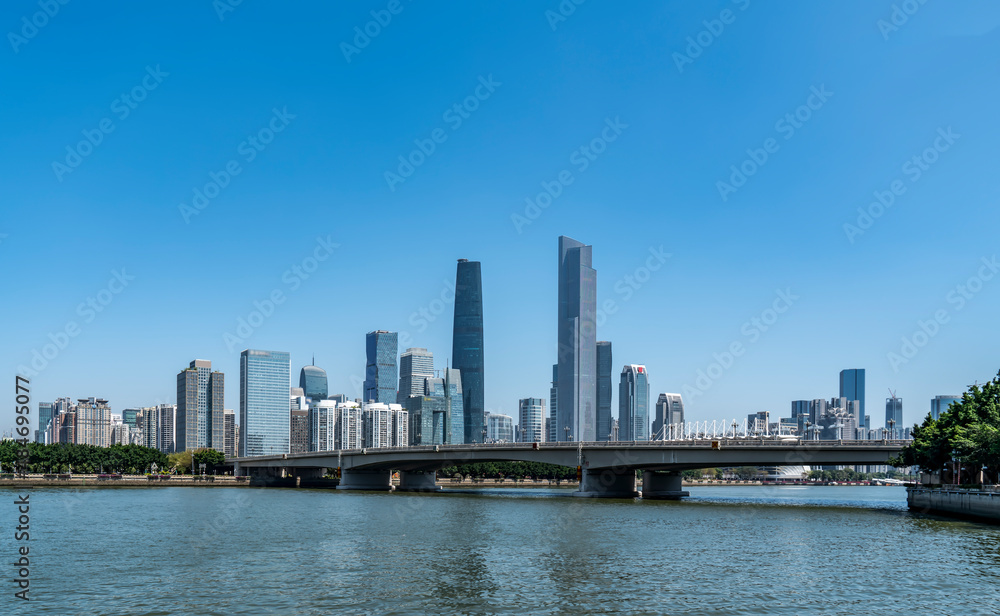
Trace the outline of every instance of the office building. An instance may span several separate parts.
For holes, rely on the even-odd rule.
[[[38,421],[35,433],[35,443],[49,443],[48,436],[50,428],[50,423],[54,416],[53,403],[49,402],[38,402]]]
[[[140,409],[134,408],[129,409],[124,409],[122,412],[122,419],[123,423],[133,428],[137,427],[137,421],[136,417]]]
[[[173,453],[177,451],[176,444],[176,427],[177,405],[173,404],[161,404],[156,407],[156,414],[155,418],[156,428],[156,443],[155,447],[164,453]]]
[[[466,443],[483,442],[485,404],[484,399],[484,353],[483,304],[480,262],[458,259],[455,293],[453,332],[452,367],[461,373],[463,404],[462,433],[452,437]]]
[[[235,419],[235,412],[231,409],[224,409],[223,414],[224,436],[224,453],[227,458],[235,457],[237,452],[236,443],[237,425]]]
[[[485,417],[487,434],[486,437],[486,442],[497,443],[510,443],[514,442],[514,426],[512,417],[504,414],[487,413]]]
[[[466,399],[463,377],[460,370],[455,368],[445,369],[445,377],[442,383],[444,390],[444,394],[449,402],[450,439],[448,444],[461,444],[467,442],[484,442],[485,434],[485,426],[484,417],[474,421],[474,425],[480,428],[479,439],[470,440],[465,437],[469,432],[465,429],[465,421],[469,416],[464,407]],[[437,382],[441,379],[433,379],[426,382],[433,381]]]
[[[845,369],[840,372],[840,390],[839,397],[859,401],[860,409],[857,415],[858,428],[868,428],[865,403],[865,369]]]
[[[525,398],[519,400],[519,432],[516,436],[519,442],[545,442],[544,430],[545,406],[544,399],[538,398]]]
[[[84,399],[78,399],[74,409],[74,440],[68,442],[105,447],[110,446],[111,430],[111,409],[107,400],[91,397]]]
[[[597,424],[596,441],[610,441],[612,414],[612,375],[613,371],[612,344],[608,341],[597,341],[596,346],[597,368],[597,413],[596,420]]]
[[[552,370],[552,378],[550,390],[549,405],[549,414],[546,418],[546,429],[545,433],[547,442],[556,442],[557,407],[558,397],[558,364],[554,364]]]
[[[681,426],[684,422],[684,409],[681,394],[671,393],[660,393],[656,405],[652,436],[651,440],[668,440],[679,437],[682,432]]]
[[[196,359],[177,375],[177,400],[176,451],[183,451],[210,448],[222,451],[224,447],[224,427],[223,423],[224,395],[224,374],[218,371],[212,371],[211,361]]]
[[[399,389],[397,397],[397,403],[404,405],[408,397],[416,395],[424,395],[424,379],[429,378],[434,378],[433,354],[424,348],[409,348],[400,356],[400,370]]]
[[[303,391],[304,396],[312,400],[323,400],[327,398],[328,394],[328,384],[326,371],[314,365],[301,367],[299,378],[299,386]],[[313,363],[316,361],[313,356]]]
[[[596,275],[596,271],[592,266],[592,247],[561,235],[558,241],[558,309],[557,316],[558,394],[555,433],[558,441],[595,441],[597,437]]]
[[[885,427],[889,432],[889,439],[897,439],[903,428],[903,399],[896,397],[893,393],[892,397],[886,399],[885,423]]]
[[[240,354],[240,388],[239,457],[288,453],[290,444],[289,397],[289,380],[290,376],[289,353],[247,349]]]
[[[398,333],[378,330],[366,334],[366,353],[367,359],[363,395],[363,403],[376,402],[386,404],[395,403],[398,381],[397,365],[398,345]]]
[[[648,375],[644,365],[624,365],[621,375],[619,390],[619,439],[623,441],[649,441],[649,390]]]
[[[932,418],[936,420],[939,419],[941,414],[948,410],[951,404],[961,402],[962,398],[961,396],[949,395],[937,395],[931,401],[931,407],[930,414]]]

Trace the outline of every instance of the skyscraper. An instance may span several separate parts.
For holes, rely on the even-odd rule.
[[[962,396],[948,395],[939,395],[931,400],[931,409],[930,413],[932,418],[936,420],[940,418],[940,415],[946,411],[952,403],[959,402],[962,400]]]
[[[544,442],[545,438],[543,430],[544,425],[545,407],[544,399],[538,398],[525,398],[519,400],[519,424],[521,433],[515,436],[523,442]]]
[[[596,344],[597,364],[597,426],[596,441],[608,441],[611,436],[612,414],[612,374],[613,370],[612,345],[610,341],[598,341]]]
[[[367,360],[363,402],[377,402],[386,404],[395,403],[398,381],[397,365],[398,345],[398,336],[397,332],[378,330],[366,334],[366,350]]]
[[[552,370],[552,378],[550,390],[550,397],[549,414],[545,421],[546,421],[545,433],[547,442],[557,442],[556,431],[557,417],[556,417],[558,402],[558,364],[554,364]]]
[[[679,435],[679,425],[684,423],[684,408],[681,394],[671,393],[660,393],[656,403],[655,416],[651,440],[665,440],[673,438]]]
[[[308,411],[309,431],[309,451],[328,451],[334,449],[334,439],[336,423],[335,415],[337,402],[330,400],[321,400],[311,404]]]
[[[315,401],[326,399],[328,394],[328,384],[326,371],[314,365],[301,367],[299,378],[299,386],[304,392],[305,397],[309,398]]]
[[[237,426],[235,420],[235,412],[231,409],[224,409],[223,415],[224,421],[224,453],[227,458],[235,457],[237,451],[236,446],[236,430]]]
[[[619,424],[620,428],[619,437],[620,441],[649,441],[649,391],[648,376],[644,365],[624,365],[621,375],[619,394]]]
[[[486,416],[487,433],[485,442],[506,443],[514,442],[514,430],[513,419],[508,415],[502,414],[488,413]]]
[[[891,438],[897,438],[897,435],[901,433],[903,428],[903,403],[902,399],[897,397],[893,393],[892,397],[886,399],[885,423],[885,427],[889,432]]]
[[[406,401],[411,395],[424,395],[424,379],[434,377],[433,354],[424,348],[409,348],[400,356],[400,370],[399,389],[397,397],[398,403],[405,406]]]
[[[290,410],[289,425],[289,453],[301,453],[309,451],[309,438],[308,409],[294,409]]]
[[[37,428],[35,432],[35,443],[46,443],[46,435],[49,428],[49,424],[55,416],[53,403],[47,402],[38,402],[38,421]]]
[[[865,369],[845,369],[840,372],[840,391],[839,396],[848,400],[859,400],[860,410],[857,422],[859,428],[868,428],[866,420],[865,393]]]
[[[597,437],[596,271],[592,266],[592,246],[586,245],[565,236],[560,236],[558,242],[558,388],[556,438],[560,441],[574,440],[594,441]]]
[[[173,404],[161,404],[156,407],[155,423],[156,423],[156,446],[162,453],[173,453],[177,451],[176,446],[176,427],[177,405]]]
[[[242,457],[285,453],[289,453],[290,425],[289,382],[290,376],[289,353],[248,349],[241,352],[240,367],[240,394],[239,455]]]
[[[196,359],[177,375],[176,452],[204,448],[212,448],[220,451],[224,451],[224,373],[211,370],[211,361]]]
[[[481,262],[459,259],[457,267],[454,311],[452,361],[453,368],[460,370],[463,395],[463,442],[468,443],[482,442],[485,416],[484,385],[484,343]]]
[[[86,399],[78,399],[74,409],[75,413],[74,420],[74,441],[69,441],[78,444],[94,445],[98,447],[109,447],[111,435],[111,409],[106,399],[90,397]]]

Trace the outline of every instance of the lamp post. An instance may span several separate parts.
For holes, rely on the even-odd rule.
[[[570,434],[569,436],[570,431],[570,427],[569,426],[565,426],[564,429],[566,435],[566,439],[564,439],[568,442],[570,439]]]

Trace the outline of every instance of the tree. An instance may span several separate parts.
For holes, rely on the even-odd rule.
[[[224,465],[225,461],[225,457],[224,453],[214,449],[205,449],[197,449],[193,454],[194,471],[201,473],[201,464],[205,464],[205,473],[212,474],[216,467]]]

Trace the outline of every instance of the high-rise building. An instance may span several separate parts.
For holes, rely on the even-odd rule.
[[[962,398],[961,396],[949,395],[937,395],[931,401],[931,407],[930,414],[932,418],[936,420],[940,418],[940,415],[946,411],[952,403],[961,402]]]
[[[481,262],[459,259],[457,267],[454,310],[452,361],[453,368],[460,370],[463,400],[463,432],[452,437],[464,443],[478,443],[483,441],[485,405],[484,388],[484,342]],[[457,424],[453,416],[453,425]]]
[[[335,414],[337,403],[331,400],[319,400],[309,405],[308,415],[309,431],[308,429],[309,451],[328,451],[334,449],[334,438],[336,421]]]
[[[35,443],[44,443],[48,442],[47,435],[50,427],[50,423],[54,416],[53,402],[38,402],[38,421],[37,428],[35,432]]]
[[[157,445],[149,445],[154,446],[164,453],[173,453],[177,451],[176,444],[176,427],[177,405],[171,404],[161,404],[156,407],[156,439]]]
[[[396,402],[403,405],[410,396],[424,394],[424,379],[434,377],[433,354],[424,348],[409,348],[400,356],[400,370],[399,389]]]
[[[409,445],[409,414],[407,410],[402,407],[402,405],[389,405],[392,412],[391,439],[391,445],[395,447],[404,447]]]
[[[239,456],[243,457],[285,453],[289,452],[290,427],[289,382],[290,374],[289,353],[247,349],[241,353],[240,366],[240,385]]]
[[[237,452],[236,445],[236,441],[237,425],[235,419],[235,412],[231,409],[224,409],[223,413],[224,435],[224,453],[227,458],[235,457]]]
[[[303,453],[309,451],[308,411],[308,407],[302,409],[296,409],[290,410],[289,427],[289,453]]]
[[[208,448],[224,451],[224,374],[218,371],[212,371],[211,361],[196,359],[177,375],[177,404],[176,451],[183,451]]]
[[[156,407],[145,407],[138,409],[136,415],[136,421],[140,434],[140,445],[154,449],[158,449],[158,426],[156,414]]]
[[[328,392],[328,384],[326,371],[314,365],[301,367],[299,378],[299,388],[303,389],[304,396],[313,400],[323,400],[327,398]]]
[[[475,425],[480,427],[479,439],[471,440],[464,437],[469,434],[465,427],[465,422],[469,415],[465,410],[465,403],[468,398],[465,395],[465,387],[461,371],[456,368],[445,369],[445,375],[443,383],[445,395],[449,402],[450,444],[461,444],[467,442],[484,442],[485,434],[481,433],[485,428],[484,418],[475,421]]]
[[[338,402],[334,414],[334,450],[362,449],[362,431],[361,408],[358,403],[351,401]]]
[[[505,414],[487,413],[485,417],[487,434],[486,438],[486,442],[499,443],[510,443],[514,442],[514,426],[512,417]]]
[[[894,395],[886,400],[885,423],[885,427],[889,432],[889,439],[895,439],[902,432],[903,426],[903,400]]]
[[[363,406],[362,411],[362,447],[369,448],[387,447],[392,446],[392,421],[393,411],[401,409],[401,405],[391,405],[380,403],[370,403]],[[396,407],[394,410],[389,407]]]
[[[810,400],[796,400],[791,402],[791,418],[795,420],[796,427],[798,435],[805,436],[807,431],[806,421],[810,423],[810,428],[813,423],[810,413]]]
[[[613,389],[612,382],[613,365],[612,352],[612,343],[608,341],[597,341],[596,346],[597,368],[597,426],[596,441],[610,441],[611,433],[612,409],[612,393]]]
[[[132,408],[128,409],[124,409],[122,412],[122,419],[123,423],[131,427],[137,427],[137,414],[140,409],[136,408]]]
[[[840,372],[840,397],[859,401],[860,411],[857,417],[858,428],[869,428],[866,422],[865,391],[865,369],[845,369]]]
[[[409,413],[410,444],[415,445],[448,444],[462,444],[464,431],[463,396],[460,370],[452,369],[445,370],[445,378],[425,378],[425,391],[423,396],[410,396],[405,408]],[[480,443],[485,436],[480,435]]]
[[[684,423],[684,408],[681,394],[671,393],[660,393],[655,408],[655,415],[651,440],[669,440],[680,436],[681,432],[680,426]]]
[[[549,405],[549,414],[546,418],[545,434],[547,442],[557,442],[556,434],[558,398],[558,364],[554,364],[552,370],[552,378],[550,390]]]
[[[398,381],[397,366],[398,342],[398,336],[397,332],[378,330],[366,334],[366,350],[367,360],[363,402],[395,403]]]
[[[619,391],[619,437],[621,441],[649,441],[649,390],[648,375],[644,365],[624,365],[621,375]]]
[[[597,436],[596,270],[592,266],[592,247],[561,235],[558,241],[558,387],[556,438],[560,441],[595,441]]]
[[[78,399],[75,409],[75,425],[74,434],[76,439],[72,442],[100,447],[110,447],[111,429],[111,409],[107,400],[91,397],[84,399]]]
[[[53,442],[68,444],[72,444],[76,443],[76,414],[74,405],[73,410],[60,413],[58,416],[57,434],[56,438]]]
[[[545,437],[544,433],[545,403],[544,399],[538,398],[525,398],[519,400],[519,425],[520,433],[516,435],[520,442],[545,442]]]

